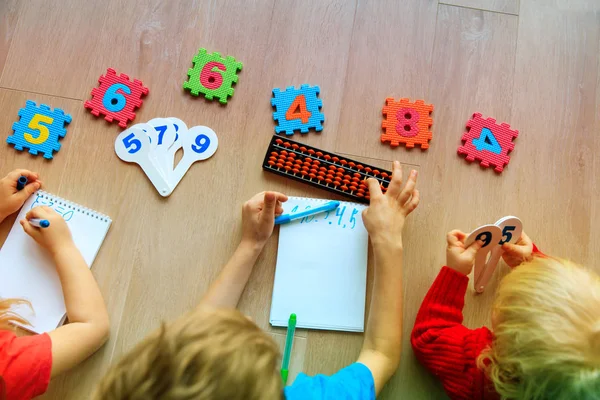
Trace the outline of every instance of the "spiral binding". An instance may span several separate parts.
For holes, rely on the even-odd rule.
[[[42,198],[53,201],[55,203],[66,207],[70,209],[99,220],[105,222],[111,223],[112,221],[110,217],[106,215],[76,203],[69,201],[65,199],[42,190],[38,190],[35,194]]]

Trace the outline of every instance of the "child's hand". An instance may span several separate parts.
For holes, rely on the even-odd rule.
[[[59,253],[62,249],[69,248],[74,246],[70,230],[62,216],[49,207],[45,206],[36,207],[27,213],[26,218],[20,221],[25,232],[30,236],[42,247],[49,251],[53,256]],[[50,221],[50,226],[46,228],[39,228],[35,227],[28,222],[31,218],[36,218]]]
[[[454,230],[447,233],[446,265],[450,268],[467,276],[471,271],[473,267],[475,258],[477,252],[482,246],[484,242],[480,240],[472,243],[469,247],[465,247],[465,242],[467,235],[463,232],[459,230]]]
[[[243,227],[242,241],[248,242],[253,244],[264,245],[273,232],[275,216],[282,214],[283,210],[281,203],[287,201],[288,197],[284,194],[277,192],[261,192],[254,196],[243,205],[242,210],[242,229]]]
[[[526,261],[530,261],[533,257],[532,253],[533,251],[533,243],[532,241],[525,232],[522,232],[520,237],[516,244],[512,244],[508,243],[503,244],[502,248],[504,252],[502,256],[505,262],[509,267],[513,268],[517,266]]]
[[[5,218],[19,210],[27,199],[37,190],[41,187],[41,181],[38,180],[38,174],[24,169],[19,169],[11,172],[4,178],[0,180],[0,222],[2,222]],[[17,189],[17,182],[21,175],[28,178],[28,183],[25,188],[19,191]]]
[[[370,206],[362,212],[363,221],[373,244],[384,243],[402,247],[402,232],[405,219],[419,204],[419,192],[415,189],[417,178],[417,171],[413,170],[410,175],[403,189],[402,186],[402,171],[400,163],[394,160],[392,178],[385,195],[383,195],[378,181],[372,177],[368,179],[370,199]]]

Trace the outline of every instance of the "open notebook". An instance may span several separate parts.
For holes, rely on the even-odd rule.
[[[335,210],[303,218],[281,226],[270,318],[270,323],[274,326],[286,326],[291,312],[297,315],[297,327],[302,328],[364,332],[364,324],[368,247],[368,234],[363,224],[361,213],[367,206],[355,203],[341,202],[340,206]],[[291,197],[284,204],[284,213],[300,212],[324,204],[330,200]]]
[[[25,202],[0,252],[0,298],[19,298],[29,300],[33,307],[33,314],[29,307],[23,306],[16,308],[16,312],[30,322],[32,326],[23,326],[32,332],[39,333],[51,331],[63,323],[66,317],[66,310],[60,281],[53,262],[47,253],[24,232],[19,221],[25,218],[26,213],[36,206],[49,206],[63,216],[69,226],[75,243],[89,266],[92,264],[103,242],[111,223],[111,218],[43,191],[38,191]]]

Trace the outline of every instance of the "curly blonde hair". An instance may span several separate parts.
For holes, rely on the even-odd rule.
[[[160,329],[147,337],[112,367],[100,383],[95,398],[103,400],[262,400],[283,400],[282,380],[277,370],[279,356],[279,349],[274,340],[237,310],[209,310],[205,309],[190,313],[169,324],[163,324]]]
[[[31,308],[31,304],[28,301],[20,299],[0,299],[0,330],[15,330],[15,323],[23,324],[28,326],[29,322],[17,314],[12,310],[14,306],[23,305],[27,305]]]
[[[557,400],[600,399],[600,278],[594,273],[568,261],[547,257],[536,257],[531,261],[521,265],[507,275],[501,282],[497,292],[493,310],[495,321],[493,344],[478,357],[478,366],[486,371],[496,390],[503,399],[535,400],[548,399]]]

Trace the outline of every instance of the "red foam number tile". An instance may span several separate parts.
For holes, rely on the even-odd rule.
[[[467,130],[462,137],[463,145],[459,147],[457,151],[459,155],[466,155],[466,160],[471,162],[477,159],[482,167],[486,167],[494,166],[496,172],[501,173],[510,160],[508,153],[514,149],[513,139],[517,137],[519,133],[518,130],[511,129],[510,125],[505,123],[497,124],[495,119],[491,118],[483,119],[481,113],[475,113],[472,118],[467,123]]]
[[[120,127],[125,128],[129,122],[135,118],[135,109],[141,107],[143,102],[141,96],[149,94],[149,89],[144,86],[142,82],[134,78],[133,83],[126,74],[117,75],[114,69],[108,67],[106,75],[102,75],[98,80],[100,86],[91,90],[92,99],[85,102],[84,107],[90,110],[93,115],[97,117],[101,114],[105,116],[105,120],[112,122],[113,120],[117,121]]]

